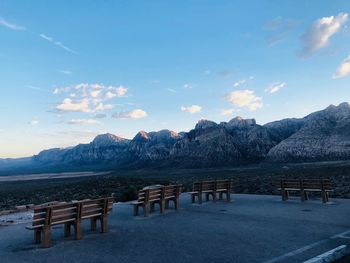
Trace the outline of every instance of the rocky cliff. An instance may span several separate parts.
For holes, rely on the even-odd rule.
[[[321,111],[315,112],[303,118],[298,119],[294,118],[282,120],[260,125],[253,119],[244,119],[237,117],[227,122],[216,123],[208,120],[200,120],[193,129],[188,132],[177,133],[169,130],[163,130],[156,132],[150,132],[140,131],[131,141],[111,134],[98,135],[90,144],[81,144],[71,148],[45,150],[32,158],[34,162],[41,165],[61,164],[78,165],[88,164],[101,165],[107,163],[119,167],[169,166],[182,167],[202,167],[227,166],[248,163],[254,163],[266,161],[271,162],[296,162],[350,159],[350,107],[348,103],[343,103],[338,106],[332,105]]]

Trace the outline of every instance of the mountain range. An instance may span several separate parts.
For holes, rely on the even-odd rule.
[[[14,159],[0,159],[0,169],[10,169],[29,167],[66,167],[62,170],[77,169],[81,167],[115,168],[174,167],[180,167],[184,168],[230,166],[266,162],[272,163],[309,162],[343,160],[350,159],[350,107],[348,103],[342,103],[337,106],[331,105],[323,110],[312,113],[302,118],[291,118],[260,125],[253,119],[244,119],[236,117],[228,122],[215,123],[209,120],[200,120],[193,129],[188,132],[177,133],[169,130],[163,130],[155,132],[140,131],[132,140],[122,138],[112,134],[106,134],[98,135],[91,143],[63,149],[57,148],[45,150],[34,156],[28,158]]]

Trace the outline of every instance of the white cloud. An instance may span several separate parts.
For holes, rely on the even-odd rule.
[[[48,36],[44,34],[40,34],[39,36],[44,39],[59,47],[68,52],[73,54],[77,54],[77,52],[64,45],[62,42],[54,40],[53,38]]]
[[[176,90],[175,90],[171,88],[167,88],[168,91],[173,93],[177,93]]]
[[[97,120],[93,119],[72,119],[68,121],[67,120],[67,124],[76,125],[89,125],[98,124],[99,122]]]
[[[350,74],[350,56],[348,56],[348,57],[344,59],[340,65],[338,67],[336,71],[333,75],[333,79],[341,78],[346,76]]]
[[[59,94],[66,93],[71,98],[65,98],[64,101],[56,106],[56,109],[60,111],[71,112],[94,112],[108,110],[112,109],[113,105],[109,104],[105,104],[104,101],[109,100],[115,97],[123,97],[127,93],[128,89],[122,86],[117,87],[113,86],[106,86],[102,84],[96,84],[80,83],[80,84],[69,86],[57,88],[54,89],[53,94],[57,95]],[[71,99],[74,98],[74,101]]]
[[[53,94],[58,95],[56,94],[66,93],[70,92],[74,97],[89,97],[96,100],[98,98],[99,98],[98,102],[102,100],[106,100],[111,99],[115,97],[121,97],[125,96],[128,91],[128,89],[122,86],[117,87],[113,86],[108,86],[101,84],[96,84],[80,83],[75,85],[57,88],[54,89]]]
[[[109,110],[113,108],[113,105],[109,104],[107,104],[99,103],[95,108],[93,111],[96,112],[96,111],[100,111]]]
[[[204,75],[207,75],[211,74],[211,71],[208,69],[203,72]]]
[[[94,119],[102,119],[107,117],[107,115],[102,113],[99,113],[94,115]]]
[[[72,71],[68,70],[60,70],[58,71],[66,75],[71,75],[72,73]]]
[[[236,87],[237,87],[247,82],[245,81],[247,80],[243,79],[241,80],[237,80],[239,81],[235,82],[233,86]]]
[[[11,23],[5,20],[4,18],[0,17],[0,25],[8,28],[13,30],[22,31],[26,30],[26,28],[22,26],[19,26],[13,23]]]
[[[106,97],[107,99],[111,99],[115,97],[121,97],[125,96],[128,91],[128,89],[122,86],[118,86],[120,87],[108,87],[108,92],[106,93]]]
[[[55,108],[59,111],[66,112],[89,112],[91,111],[89,107],[89,101],[88,99],[84,99],[77,101],[73,101],[73,100],[69,98],[65,98],[62,103],[58,104]]]
[[[96,98],[100,96],[101,92],[101,90],[92,90],[91,92],[90,90],[90,95],[92,98]]]
[[[302,37],[303,43],[304,41],[304,46],[299,54],[303,57],[306,57],[311,55],[314,51],[327,46],[331,37],[340,30],[342,26],[348,19],[348,13],[340,13],[336,16],[324,17],[317,20],[312,25],[306,32]]]
[[[28,123],[33,126],[34,126],[38,124],[39,124],[39,120],[35,119],[34,119]]]
[[[111,117],[118,119],[138,119],[143,118],[148,116],[147,112],[141,109],[134,109],[134,110],[123,112],[116,113]]]
[[[286,83],[284,82],[274,82],[276,83],[272,83],[266,90],[265,88],[265,92],[267,92],[271,94],[276,93],[286,86]]]
[[[230,115],[231,115],[235,112],[239,112],[241,110],[237,109],[225,109],[221,110],[221,115],[225,116]]]
[[[202,108],[201,106],[197,105],[192,105],[190,106],[183,106],[181,107],[181,111],[187,112],[191,114],[193,114],[201,112]]]
[[[225,97],[226,100],[234,105],[234,106],[242,108],[246,108],[252,111],[254,111],[258,109],[263,107],[262,97],[256,97],[253,90],[238,90],[228,93]]]
[[[193,89],[194,87],[194,85],[189,83],[185,83],[183,86],[183,88],[188,89]]]

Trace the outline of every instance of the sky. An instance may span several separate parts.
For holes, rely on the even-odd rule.
[[[30,156],[48,148],[73,146],[77,144],[89,142],[98,134],[109,132],[122,137],[131,138],[140,130],[151,131],[166,129],[177,131],[190,131],[200,119],[208,119],[217,122],[228,121],[236,116],[255,119],[259,124],[290,117],[301,117],[332,104],[350,101],[350,1],[244,0],[240,1],[188,0],[173,1],[161,0],[134,1],[116,0],[95,1],[89,0],[61,1],[0,0],[0,158],[10,158]]]

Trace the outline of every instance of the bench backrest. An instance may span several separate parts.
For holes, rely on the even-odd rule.
[[[110,197],[108,198],[104,198],[93,200],[81,201],[81,219],[84,219],[96,217],[100,216],[105,215],[111,212],[113,204],[113,199],[114,198]]]
[[[203,181],[202,184],[202,191],[206,191],[215,190],[215,181]]]
[[[314,189],[327,190],[331,190],[332,188],[331,181],[328,179],[308,179],[306,180],[302,180],[302,183],[303,189]]]
[[[145,190],[148,191],[148,197],[147,201],[151,201],[160,200],[162,197],[162,188],[161,187],[157,188],[156,188]]]
[[[230,190],[232,188],[232,184],[231,180],[217,180],[216,183],[216,190],[220,190],[225,189]]]
[[[281,183],[281,188],[285,188],[302,189],[307,189],[326,190],[330,190],[332,189],[332,185],[330,180],[328,179],[304,179],[300,180],[294,179],[290,179],[286,180],[282,180]]]
[[[193,183],[192,191],[195,192],[201,191],[205,191],[216,190],[225,189],[229,190],[232,189],[232,181],[227,179],[225,180],[221,180],[207,181],[197,182]]]
[[[289,179],[287,180],[282,180],[281,183],[281,188],[285,188],[300,189],[301,186],[300,181],[300,180]]]
[[[193,192],[197,192],[200,191],[200,182],[195,182],[194,184],[193,182],[192,190]]]
[[[48,225],[53,225],[76,221],[79,216],[79,207],[78,203],[68,203],[66,204],[61,204],[50,206],[47,208],[52,211],[51,212],[51,216],[49,219]]]
[[[183,186],[179,185],[167,185],[169,186],[164,186],[162,190],[163,190],[163,194],[162,198],[177,197],[179,196],[181,192],[181,187]]]

